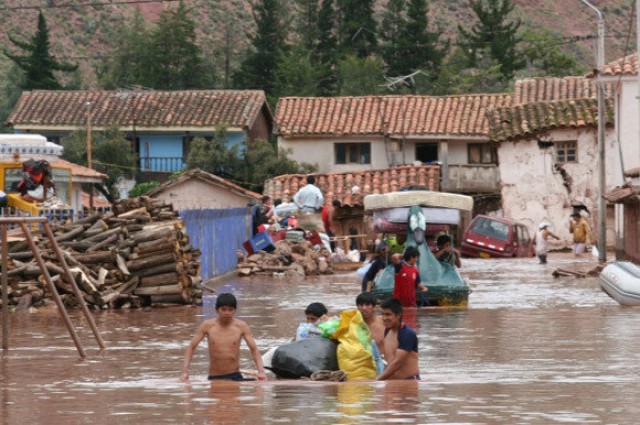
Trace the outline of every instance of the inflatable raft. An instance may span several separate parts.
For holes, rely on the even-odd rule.
[[[634,263],[628,262],[614,262],[607,265],[600,274],[600,285],[603,291],[604,291],[621,305],[632,306],[640,305],[640,267]]]

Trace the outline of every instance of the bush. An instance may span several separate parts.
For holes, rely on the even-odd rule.
[[[129,197],[137,197],[143,195],[152,189],[160,185],[160,183],[156,181],[152,181],[150,182],[142,183],[137,185],[130,191],[129,192]]]

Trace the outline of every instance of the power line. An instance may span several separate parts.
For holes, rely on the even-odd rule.
[[[108,2],[96,2],[77,4],[78,3],[70,4],[50,4],[35,6],[37,5],[19,6],[0,6],[0,11],[23,10],[31,10],[54,9],[66,8],[89,7],[113,6],[131,4],[160,3],[164,3],[179,2],[180,0],[116,0]]]

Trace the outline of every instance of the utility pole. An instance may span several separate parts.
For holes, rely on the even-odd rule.
[[[92,120],[91,102],[87,100],[86,104],[87,110],[87,140],[86,144],[87,152],[87,160],[88,168],[92,170],[92,127],[91,118]],[[93,199],[93,186],[89,193],[89,206],[92,211],[94,206]]]
[[[600,10],[595,7],[587,0],[580,0],[598,14],[598,42],[596,51],[597,73],[596,78],[597,86],[598,127],[597,132],[599,172],[598,177],[599,194],[598,195],[598,216],[599,220],[598,227],[598,260],[602,263],[606,262],[606,217],[607,215],[605,197],[606,185],[605,160],[606,160],[604,134],[605,121],[604,100],[604,89],[601,77],[601,71],[604,65],[605,58],[604,51],[604,17]]]

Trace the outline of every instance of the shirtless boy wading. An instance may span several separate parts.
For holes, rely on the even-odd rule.
[[[206,337],[208,341],[208,346],[210,359],[208,380],[229,380],[240,381],[244,380],[239,370],[240,344],[243,338],[250,350],[258,371],[257,380],[267,380],[261,357],[248,325],[244,321],[233,318],[236,312],[236,298],[231,294],[221,294],[217,297],[216,306],[217,318],[207,320],[201,324],[186,351],[181,378],[184,382],[189,379],[189,369],[193,353],[201,341]]]
[[[403,310],[402,304],[396,299],[393,298],[386,301],[381,305],[383,322],[385,327],[384,349],[387,366],[384,372],[375,379],[379,380],[420,380],[418,361],[418,343],[417,336],[414,330],[402,322]]]

